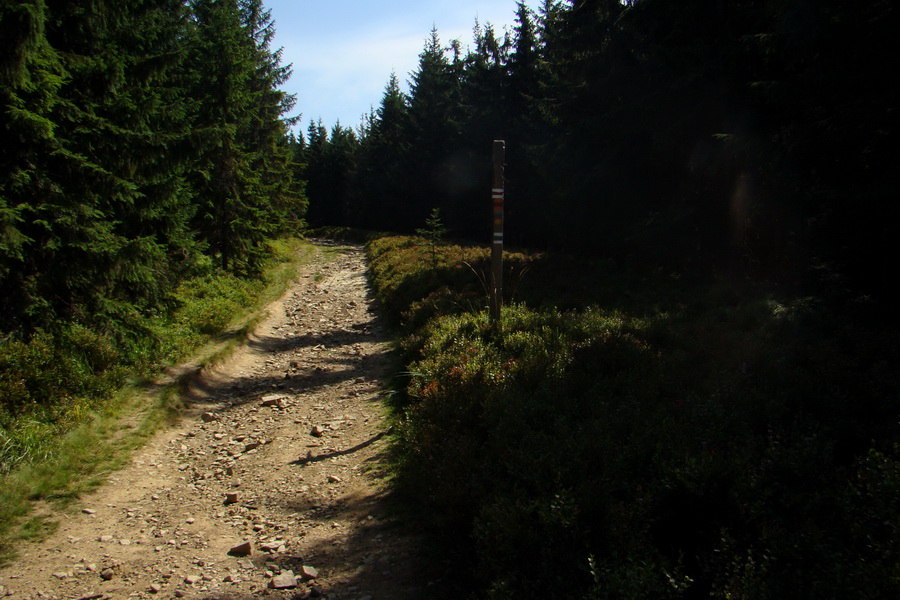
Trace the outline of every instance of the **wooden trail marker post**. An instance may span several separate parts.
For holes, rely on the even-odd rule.
[[[504,203],[504,184],[505,140],[493,140],[493,168],[492,191],[493,215],[493,234],[491,258],[491,284],[490,315],[493,322],[499,322],[502,302],[502,270]]]

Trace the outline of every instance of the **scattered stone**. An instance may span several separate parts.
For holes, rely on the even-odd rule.
[[[280,540],[276,540],[271,542],[266,542],[259,545],[259,549],[265,552],[283,552],[286,548],[284,542]]]
[[[237,545],[233,547],[229,550],[228,554],[232,556],[237,556],[241,557],[248,556],[252,553],[252,547],[251,542],[247,541]]]
[[[133,596],[146,598],[191,597],[195,594],[214,594],[231,588],[235,594],[245,592],[243,585],[262,596],[269,594],[275,598],[281,589],[285,597],[322,598],[325,594],[321,585],[314,585],[320,576],[317,568],[303,564],[303,560],[294,549],[297,541],[316,527],[326,530],[326,534],[341,530],[344,524],[325,520],[331,515],[324,511],[332,506],[344,477],[355,480],[356,469],[339,462],[330,475],[315,468],[306,471],[305,487],[315,510],[298,517],[283,517],[283,521],[274,514],[268,514],[269,500],[257,507],[248,496],[262,500],[270,493],[291,493],[298,484],[293,474],[286,476],[275,470],[281,479],[274,483],[281,488],[270,488],[266,479],[265,466],[257,467],[253,454],[240,456],[241,451],[250,452],[266,443],[262,438],[270,438],[277,441],[276,447],[287,442],[287,438],[275,435],[276,427],[294,422],[293,433],[302,436],[303,429],[307,428],[308,436],[322,439],[306,440],[316,449],[309,452],[308,457],[325,458],[336,451],[330,445],[338,434],[362,423],[368,413],[364,411],[357,414],[355,401],[345,402],[349,389],[344,381],[325,401],[327,411],[316,414],[305,402],[302,407],[285,383],[282,391],[268,389],[262,376],[269,378],[269,384],[285,371],[286,355],[273,353],[272,364],[258,368],[246,377],[261,380],[235,385],[227,398],[231,406],[240,406],[246,398],[252,402],[233,413],[208,412],[194,415],[208,425],[193,426],[195,431],[182,437],[197,439],[190,446],[179,449],[180,440],[166,446],[168,459],[159,466],[183,466],[178,478],[187,489],[165,490],[148,486],[140,492],[145,504],[128,523],[129,529],[116,529],[115,536],[94,534],[104,544],[98,552],[109,552],[104,558],[90,556],[99,564],[86,567],[111,583],[94,582],[98,585],[113,585],[117,588],[128,587]],[[228,554],[239,558],[234,561],[219,559],[205,567],[191,565],[193,552],[205,552],[199,548],[215,546],[211,541],[207,542],[194,527],[184,528],[179,523],[193,524],[196,519],[173,515],[170,509],[180,505],[183,512],[194,499],[207,499],[220,502],[216,516],[222,530],[235,532],[234,538],[246,536],[251,541],[243,541],[227,550]],[[149,562],[135,566],[128,563],[119,564],[115,559],[132,560],[116,556],[115,546],[121,542],[117,535],[133,536],[137,548],[154,548],[163,554],[151,555]],[[335,347],[317,346],[320,351],[336,352],[342,347],[349,352],[339,334],[350,328],[377,332],[377,327],[351,325],[350,319],[364,310],[354,311],[353,317],[345,315],[330,320],[324,326],[337,328]],[[299,358],[288,363],[295,377],[302,377],[305,381],[313,378],[306,373],[316,367],[304,346],[294,350]],[[282,334],[310,335],[320,333],[317,325],[307,319],[305,311],[296,308],[298,322],[282,328]],[[51,565],[40,576],[68,577],[55,585],[60,587],[69,586],[83,585],[91,580],[91,576],[85,574],[81,565],[71,573],[53,573]],[[348,380],[360,386],[361,393],[369,393],[368,378],[358,377]],[[273,518],[275,522],[267,522],[258,536],[248,530],[254,525],[259,525],[266,518]],[[350,413],[340,418],[330,412],[338,406]],[[268,567],[274,574],[268,582],[263,578],[263,572]],[[96,594],[78,600],[87,600],[110,597],[104,594]],[[354,308],[355,303],[335,302],[335,310],[341,305]],[[355,591],[347,598],[358,598],[364,590]],[[236,477],[243,479],[240,487],[231,484]],[[84,515],[95,515],[94,509],[84,508]],[[99,511],[109,512],[108,507],[101,502]],[[237,440],[237,432],[244,432],[246,439]],[[112,512],[121,516],[124,511],[121,506]],[[210,514],[195,521],[209,522]],[[268,592],[260,589],[266,583],[272,588]],[[336,372],[319,366],[318,372]],[[299,449],[295,454],[302,457],[308,453]],[[256,556],[252,557],[252,543],[256,545]],[[78,546],[72,546],[70,552],[79,552]],[[281,535],[287,539],[274,540],[275,535]],[[128,555],[131,548],[118,550]],[[285,407],[295,413],[280,412]],[[322,578],[329,574],[327,569],[321,573]],[[5,589],[0,585],[0,600]],[[172,546],[153,544],[166,544],[171,538]],[[322,554],[332,554],[326,547]],[[328,483],[322,486],[324,474]],[[286,570],[279,573],[279,564]],[[146,503],[148,498],[158,502]],[[68,568],[60,564],[57,569]],[[188,575],[192,571],[198,575]]]
[[[185,523],[190,524],[191,524],[195,523],[195,519],[192,517],[190,517],[185,520]]]
[[[82,509],[82,513],[89,515],[93,515],[97,512],[93,509],[87,508],[83,508],[85,509]]]
[[[284,400],[284,394],[269,394],[262,397],[261,405],[264,407],[282,407]]]
[[[297,578],[292,570],[286,570],[274,577],[270,581],[270,587],[274,589],[289,589],[297,586]]]
[[[53,578],[54,577],[61,580],[66,578],[70,575],[66,572],[56,572],[52,573]]]

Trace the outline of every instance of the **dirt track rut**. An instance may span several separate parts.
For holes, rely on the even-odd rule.
[[[429,597],[416,562],[421,550],[403,522],[387,508],[382,477],[389,430],[381,399],[384,379],[393,369],[387,338],[368,297],[362,250],[354,246],[330,262],[320,258],[308,267],[285,296],[269,308],[269,315],[244,346],[229,360],[199,377],[189,393],[190,409],[178,426],[165,430],[134,455],[130,464],[72,510],[53,516],[61,522],[56,532],[43,543],[23,546],[18,561],[0,572],[0,594],[24,600],[91,598],[302,598],[324,596],[333,600],[373,600]],[[247,556],[228,555],[231,549],[248,541],[253,551]]]

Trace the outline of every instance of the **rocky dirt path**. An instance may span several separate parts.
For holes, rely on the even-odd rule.
[[[57,531],[43,543],[24,546],[16,563],[0,571],[0,595],[24,600],[55,599],[198,598],[218,599],[327,597],[332,600],[396,600],[431,597],[416,561],[421,554],[415,539],[387,507],[382,477],[389,427],[381,401],[382,381],[393,369],[386,334],[368,299],[362,250],[354,246],[334,261],[318,260],[303,272],[294,287],[268,310],[270,314],[245,346],[225,363],[199,377],[189,394],[190,408],[180,425],[162,432],[133,457],[132,463],[70,511],[53,516],[61,522]]]

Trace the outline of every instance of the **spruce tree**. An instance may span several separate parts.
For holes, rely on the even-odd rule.
[[[549,68],[543,57],[542,33],[535,21],[535,16],[523,1],[517,4],[516,23],[512,33],[512,46],[506,66],[506,87],[505,102],[507,106],[508,124],[504,137],[507,142],[506,190],[513,202],[506,218],[508,240],[513,243],[539,245],[546,245],[546,222],[554,209],[546,203],[551,182],[543,174],[546,161],[545,156],[550,150],[546,143],[553,137],[552,127],[541,108],[548,101],[545,92]]]
[[[507,139],[511,130],[511,117],[507,100],[508,92],[506,67],[510,48],[509,36],[498,38],[492,25],[476,23],[474,29],[474,47],[465,57],[460,82],[459,138],[452,151],[456,168],[445,205],[446,221],[457,235],[484,240],[489,233],[490,214],[485,195],[490,186],[490,156],[492,140]]]
[[[288,128],[296,123],[297,117],[285,117],[295,105],[296,98],[278,88],[291,77],[291,65],[281,65],[282,49],[273,50],[271,45],[275,32],[275,25],[270,10],[264,10],[262,0],[242,0],[241,7],[243,23],[251,37],[251,48],[255,57],[255,69],[251,82],[254,110],[247,131],[243,132],[245,146],[251,157],[251,167],[259,178],[260,194],[269,198],[269,213],[267,219],[272,225],[272,233],[282,230],[295,229],[306,211],[306,202],[301,183],[294,175],[297,168],[287,144]]]
[[[356,183],[358,191],[355,204],[350,214],[350,221],[355,225],[370,228],[388,230],[396,228],[395,215],[401,214],[410,201],[410,187],[401,166],[410,148],[410,141],[405,137],[409,134],[407,98],[400,88],[399,81],[395,73],[391,73],[379,106],[365,136],[360,141]]]
[[[180,2],[149,0],[122,7],[99,1],[90,12],[71,4],[31,5],[32,37],[24,45],[23,68],[3,86],[6,121],[3,127],[21,141],[3,153],[3,201],[16,226],[7,230],[3,274],[8,315],[26,330],[79,320],[117,329],[135,327],[136,310],[159,305],[178,269],[171,253],[189,254],[191,245],[185,222],[187,202],[180,176],[186,166],[170,147],[181,134],[180,93],[173,81],[172,68],[178,64],[182,15]]]
[[[415,183],[412,200],[402,213],[397,216],[399,229],[410,232],[426,218],[429,211],[436,204],[441,208],[446,208],[449,202],[448,191],[458,179],[457,164],[450,158],[457,147],[460,131],[460,77],[462,66],[461,60],[450,61],[440,41],[437,29],[433,28],[419,59],[418,68],[412,75],[409,105],[407,138],[413,151],[404,160],[407,180]]]
[[[304,147],[304,155],[306,186],[306,192],[309,202],[308,219],[310,224],[316,226],[338,224],[330,221],[329,216],[330,211],[329,206],[331,202],[329,184],[329,174],[331,167],[328,163],[329,158],[328,147],[328,132],[322,123],[320,118],[319,122],[311,120],[308,126],[306,140]]]
[[[191,3],[194,20],[191,61],[192,95],[199,100],[193,123],[199,158],[193,181],[198,209],[194,224],[211,253],[223,268],[234,271],[254,271],[264,254],[266,240],[283,226],[287,215],[300,216],[305,207],[299,186],[292,179],[293,168],[287,146],[287,124],[281,117],[292,105],[292,98],[276,89],[290,73],[289,68],[280,66],[280,51],[272,52],[269,46],[273,33],[271,18],[257,0],[197,0]]]
[[[47,17],[44,2],[37,1],[0,5],[0,25],[5,32],[0,69],[0,128],[4,142],[0,147],[0,286],[4,291],[0,296],[0,310],[5,315],[2,331],[7,332],[28,326],[28,314],[45,312],[46,302],[40,294],[36,261],[33,256],[36,247],[41,248],[40,230],[50,225],[35,225],[36,209],[57,193],[59,186],[50,177],[48,158],[59,146],[55,133],[54,112],[65,74],[59,55],[48,43],[45,33]]]

